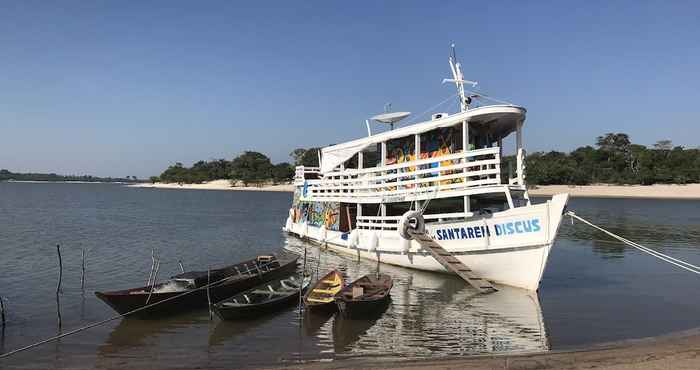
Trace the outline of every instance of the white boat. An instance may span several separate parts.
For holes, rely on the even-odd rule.
[[[408,112],[385,113],[374,117],[375,121],[392,124],[392,130],[372,135],[367,121],[368,137],[322,148],[319,154],[320,167],[296,167],[294,200],[283,231],[326,245],[332,250],[390,264],[430,271],[446,271],[445,267],[415,241],[400,238],[397,228],[403,214],[412,209],[425,209],[426,231],[446,250],[479,276],[493,282],[530,290],[537,290],[560,225],[569,194],[559,194],[544,203],[533,205],[527,191],[522,134],[527,109],[511,104],[472,106],[486,98],[464,88],[465,84],[477,85],[465,79],[453,52],[448,60],[454,78],[443,80],[455,84],[460,105],[458,113],[434,113],[431,120],[393,129],[393,125],[408,116]],[[515,153],[508,158],[504,153],[503,140],[515,133]]]

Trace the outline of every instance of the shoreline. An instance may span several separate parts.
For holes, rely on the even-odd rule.
[[[289,184],[271,185],[266,185],[258,187],[246,186],[232,186],[229,180],[215,180],[213,181],[206,182],[199,184],[189,184],[167,183],[143,183],[126,185],[127,187],[136,188],[165,189],[192,190],[209,190],[232,191],[257,191],[280,192],[294,192],[294,186]]]
[[[530,196],[551,196],[561,193],[568,193],[573,198],[627,198],[650,199],[700,199],[700,184],[673,185],[667,184],[660,184],[644,186],[640,185],[611,185],[599,184],[595,185],[574,186],[566,185],[546,185],[538,186],[529,190]],[[294,192],[294,186],[290,184],[272,185],[266,185],[258,187],[231,186],[230,181],[226,180],[216,180],[200,184],[152,183],[129,184],[125,186],[136,188],[169,189],[198,190],[258,191],[287,192]]]
[[[687,184],[683,185],[667,184],[658,184],[645,186],[641,185],[612,185],[598,184],[596,185],[585,185],[581,186],[565,185],[542,185],[529,190],[530,196],[550,196],[561,193],[569,193],[570,197],[575,198],[627,198],[650,199],[700,199],[700,184]]]
[[[626,370],[630,369],[647,370],[670,369],[697,369],[700,365],[700,328],[696,328],[652,337],[624,340],[590,345],[585,347],[544,352],[494,355],[489,354],[464,357],[450,357],[433,359],[427,358],[402,358],[397,356],[342,359],[330,362],[313,362],[300,364],[265,367],[267,369],[341,369],[456,369],[460,368],[477,370],[496,369],[509,369],[532,370],[545,368],[550,369],[579,369]]]

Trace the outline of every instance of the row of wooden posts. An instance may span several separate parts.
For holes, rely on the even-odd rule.
[[[60,249],[60,245],[56,245],[59,267],[59,272],[57,285],[56,290],[56,296],[57,304],[59,304],[59,294],[61,289],[63,269],[61,252]],[[5,299],[0,295],[0,322],[3,328],[5,327],[6,323],[6,314]],[[81,266],[82,273],[81,274],[81,289],[85,290],[84,289],[85,283],[85,249],[82,249],[81,252],[82,261]],[[61,321],[60,308],[58,311],[59,326],[61,325]]]

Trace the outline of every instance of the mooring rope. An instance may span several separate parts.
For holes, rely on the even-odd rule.
[[[131,311],[121,314],[81,327],[75,329],[40,341],[2,354],[0,354],[0,359],[3,359],[15,354],[28,350],[53,341],[81,332],[94,327],[99,326],[104,324],[126,316],[152,307],[184,296],[200,290],[206,289],[212,286],[225,281],[241,275],[243,273],[235,275],[229,276],[201,287],[193,289],[172,297],[140,307]],[[261,267],[264,267],[277,261],[273,261],[262,265]]]
[[[569,211],[565,213],[573,219],[574,218],[600,231],[625,244],[633,247],[643,252],[661,260],[693,273],[700,274],[700,267],[670,256],[654,250],[624,238],[590,222],[577,215],[573,211]]]

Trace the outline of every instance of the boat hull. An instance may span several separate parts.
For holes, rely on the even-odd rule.
[[[366,319],[375,318],[381,314],[388,306],[391,300],[391,296],[388,294],[380,299],[364,301],[349,301],[337,300],[336,302],[340,313],[344,318],[353,319]]]
[[[200,289],[185,291],[154,293],[148,299],[148,294],[131,294],[131,292],[139,290],[147,290],[148,286],[129,290],[106,292],[95,292],[96,296],[107,304],[117,312],[123,315],[148,305],[168,300],[170,301],[152,306],[146,309],[129,314],[128,316],[144,319],[157,318],[182,313],[193,310],[207,308],[209,303],[206,289]],[[245,290],[250,289],[264,282],[290,275],[297,269],[296,256],[280,262],[280,267],[242,278],[228,281],[211,287],[209,292],[212,303],[218,302]]]
[[[533,291],[537,290],[560,225],[568,198],[568,194],[559,194],[546,203],[516,208],[459,222],[426,224],[427,231],[445,249],[467,266],[477,275],[493,282]],[[334,251],[383,263],[429,271],[446,272],[448,271],[416,242],[403,240],[396,230],[358,230],[359,236],[355,246],[348,234],[318,228],[298,223],[288,223],[290,227],[285,230],[306,240],[323,245]],[[376,244],[372,245],[374,239]]]
[[[255,318],[280,311],[289,308],[295,304],[299,304],[299,299],[300,293],[297,292],[273,301],[269,301],[264,303],[252,305],[243,305],[234,307],[222,307],[217,305],[214,310],[218,317],[223,320],[242,320]]]

